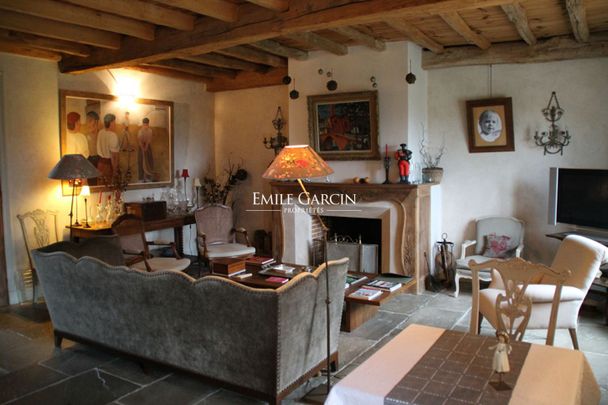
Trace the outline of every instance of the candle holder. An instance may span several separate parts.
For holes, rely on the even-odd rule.
[[[389,172],[391,160],[391,157],[386,152],[384,159],[385,179],[386,180],[382,183],[385,184],[390,184],[389,177]]]

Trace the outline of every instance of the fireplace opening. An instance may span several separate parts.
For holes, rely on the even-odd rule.
[[[382,223],[381,219],[373,218],[361,218],[330,216],[323,216],[323,220],[328,228],[328,245],[329,259],[337,259],[346,256],[350,258],[351,265],[348,270],[355,271],[373,273],[381,273],[382,255],[381,247],[382,237]],[[320,248],[313,256],[323,261],[323,251],[321,243],[316,245]]]

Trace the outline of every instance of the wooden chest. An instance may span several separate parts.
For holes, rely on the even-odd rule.
[[[166,201],[149,201],[145,202],[129,202],[125,203],[125,209],[126,213],[135,215],[142,218],[144,221],[164,219],[167,215],[167,208]]]

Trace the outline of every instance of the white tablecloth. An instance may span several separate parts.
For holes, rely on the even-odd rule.
[[[583,353],[575,350],[532,344],[512,394],[509,404],[537,404],[541,405],[570,404],[586,405],[599,403],[600,391],[592,371]],[[383,405],[385,397],[392,389],[414,366],[442,334],[445,329],[413,324],[404,330],[333,387],[325,403],[327,405]]]

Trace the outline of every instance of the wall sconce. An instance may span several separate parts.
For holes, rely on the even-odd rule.
[[[540,133],[537,130],[534,137],[536,145],[544,147],[544,155],[549,154],[558,154],[563,155],[563,147],[568,145],[571,137],[567,129],[564,131],[560,130],[556,123],[562,116],[566,112],[560,107],[555,90],[552,93],[547,107],[542,110],[542,112],[546,120],[550,122],[549,131],[544,131]]]
[[[284,127],[286,123],[282,115],[281,107],[279,105],[277,112],[273,121],[272,122],[274,128],[277,132],[276,136],[269,139],[269,141],[265,136],[263,142],[265,147],[268,149],[274,149],[275,157],[288,143],[288,139],[280,132]]]

